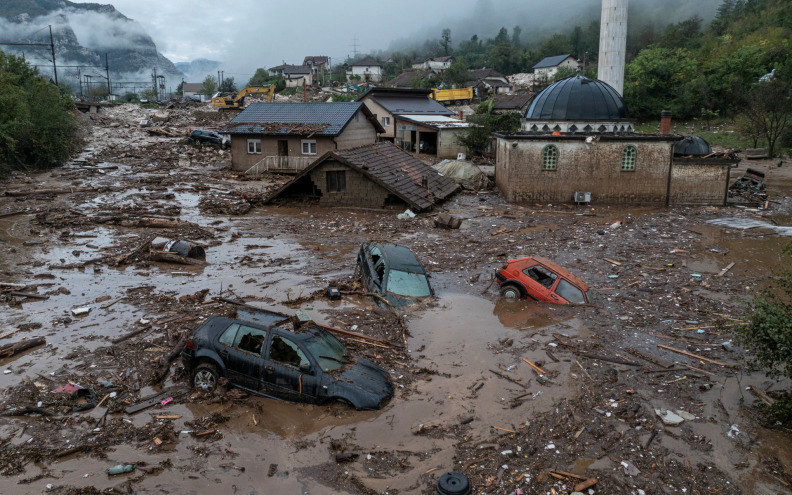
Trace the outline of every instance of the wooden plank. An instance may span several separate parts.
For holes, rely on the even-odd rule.
[[[719,277],[723,277],[730,269],[734,267],[736,263],[734,262],[732,262],[720,271],[717,275]]]
[[[694,354],[667,346],[659,344],[657,346],[664,349],[691,357],[697,359],[708,362],[725,367],[729,365],[698,355]]]
[[[619,262],[612,259],[607,258],[603,258],[603,260],[617,266],[621,266],[623,264]]]

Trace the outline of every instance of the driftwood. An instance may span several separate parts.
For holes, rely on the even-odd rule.
[[[181,133],[171,131],[161,128],[147,128],[145,131],[151,135],[170,137],[182,137]]]
[[[122,342],[140,334],[150,329],[150,326],[144,326],[144,327],[133,331],[126,334],[117,338],[111,340],[111,343],[116,344]]]
[[[364,334],[354,332],[342,329],[321,324],[314,322],[314,324],[318,326],[334,333],[338,333],[344,335],[377,342],[389,345],[393,345],[388,341],[368,336]]]
[[[45,337],[39,337],[37,338],[24,340],[11,344],[0,347],[0,358],[5,357],[10,357],[29,349],[46,343]]]
[[[44,300],[49,299],[49,296],[34,293],[18,292],[14,291],[16,292],[10,292],[10,296],[22,297],[34,299]]]
[[[179,264],[204,266],[207,264],[205,261],[181,256],[175,253],[164,251],[151,251],[150,258],[153,261],[169,262]]]
[[[184,222],[162,218],[148,217],[143,217],[133,220],[123,220],[119,222],[120,225],[126,227],[137,227],[160,228],[177,228],[187,224]]]
[[[54,416],[54,413],[48,410],[41,408],[33,406],[27,406],[23,408],[10,411],[3,412],[0,416],[20,416],[28,414],[40,414],[44,416]]]
[[[158,383],[164,379],[170,369],[170,363],[180,355],[186,344],[191,332],[187,331],[183,333],[183,334],[177,344],[173,348],[169,354],[159,359],[159,361],[161,368],[152,378],[149,383],[153,384]]]
[[[87,449],[87,446],[83,445],[78,445],[80,446],[73,447],[56,453],[54,456],[58,458],[67,456],[76,453],[80,452]]]
[[[5,195],[17,197],[40,194],[65,194],[79,192],[96,191],[102,188],[98,187],[81,187],[79,188],[61,188],[41,189],[25,191],[23,190],[10,190],[5,192]]]
[[[111,262],[117,265],[120,264],[126,263],[133,257],[143,252],[146,248],[150,246],[151,242],[157,237],[153,234],[148,236],[145,240],[128,254],[115,256],[111,258]]]

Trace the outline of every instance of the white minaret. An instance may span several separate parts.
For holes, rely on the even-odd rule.
[[[627,22],[627,6],[628,0],[603,0],[602,5],[598,68],[598,78],[611,86],[621,95],[623,94],[626,46]]]

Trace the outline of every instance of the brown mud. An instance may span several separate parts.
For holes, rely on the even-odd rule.
[[[744,349],[723,347],[746,307],[788,260],[780,253],[789,240],[758,229],[740,230],[707,224],[707,220],[726,217],[756,218],[782,225],[792,225],[792,172],[771,162],[744,162],[733,177],[749,166],[767,171],[771,202],[767,210],[750,207],[629,208],[507,204],[497,192],[459,194],[442,208],[465,220],[458,231],[434,229],[431,214],[400,221],[396,211],[261,206],[260,199],[288,179],[266,174],[254,180],[223,168],[230,159],[221,149],[188,147],[180,138],[153,137],[136,124],[147,113],[125,104],[94,116],[90,145],[77,161],[42,175],[16,174],[0,185],[2,191],[67,188],[76,192],[0,196],[0,282],[24,287],[1,286],[0,345],[42,336],[47,343],[0,361],[0,473],[3,493],[434,493],[438,477],[451,470],[465,473],[477,493],[569,493],[582,478],[597,478],[594,493],[788,494],[792,477],[790,431],[766,426],[750,386],[771,393],[790,387],[748,367]],[[338,403],[316,406],[255,397],[234,389],[207,395],[181,390],[189,384],[179,360],[162,363],[183,336],[211,314],[235,315],[238,309],[219,298],[233,299],[291,314],[300,309],[316,321],[386,340],[386,346],[340,336],[352,353],[370,358],[388,370],[396,387],[396,396],[382,411],[354,411]],[[437,298],[399,311],[409,335],[390,311],[359,295],[332,302],[322,295],[329,284],[351,284],[357,249],[370,238],[408,245],[429,270]],[[495,269],[506,260],[531,255],[551,257],[590,284],[593,304],[574,308],[500,299],[490,284]],[[154,261],[139,246],[151,238],[151,247],[180,238],[205,247],[207,264],[185,265]],[[225,117],[200,109],[173,109],[159,125],[182,133],[198,125],[219,129]],[[71,397],[51,392],[70,381],[92,389],[102,405],[80,412]],[[130,415],[124,409],[158,393],[174,400]],[[692,414],[679,426],[664,425],[656,408]],[[136,464],[134,472],[110,477],[105,470],[117,464]],[[27,407],[40,408],[51,414],[12,415]],[[37,299],[9,295],[13,289],[49,297]],[[657,346],[665,345],[700,357],[692,358]],[[78,317],[72,310],[85,307],[91,311]]]

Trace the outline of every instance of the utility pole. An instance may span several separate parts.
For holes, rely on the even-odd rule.
[[[111,84],[109,74],[109,67],[108,56],[106,52],[105,56],[106,66],[105,65],[106,71],[107,82],[108,94],[108,101],[110,100],[111,90]]]
[[[155,96],[155,102],[158,98],[157,81],[157,79],[156,66],[153,71],[153,76],[152,80],[154,88]]]
[[[353,48],[353,57],[356,58],[357,58],[358,53],[357,50],[358,45],[357,40],[355,35],[353,38],[353,44],[351,45]]]
[[[78,81],[80,88],[80,95],[81,97],[84,96],[83,93],[83,86],[81,72],[79,68],[77,69],[78,75]]]
[[[53,66],[54,78],[55,84],[58,85],[58,80],[56,62],[54,44],[54,40],[52,32],[52,28],[50,24],[49,26],[50,38],[50,45],[51,49]]]

